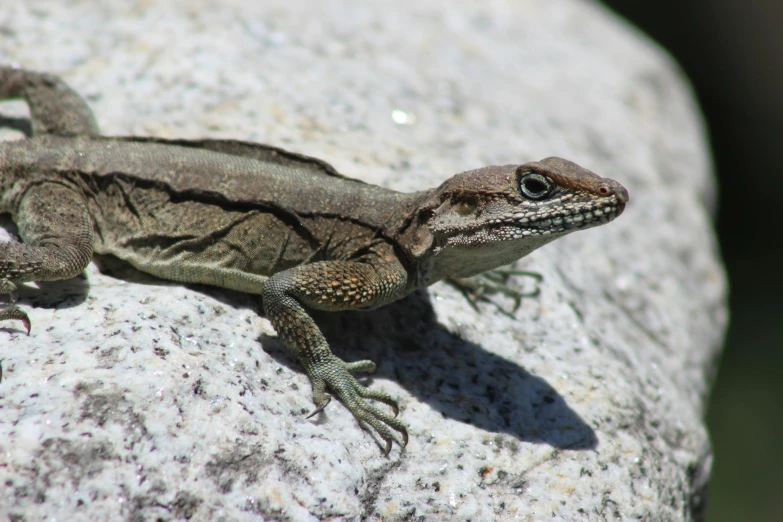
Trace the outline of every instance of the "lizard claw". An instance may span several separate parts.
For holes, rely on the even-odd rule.
[[[384,442],[384,455],[388,455],[395,439],[392,429],[400,434],[401,442],[397,441],[402,447],[406,446],[409,439],[406,427],[397,417],[399,413],[399,407],[394,399],[384,392],[369,389],[359,384],[349,371],[371,371],[375,370],[375,364],[370,361],[362,361],[351,363],[346,363],[338,358],[333,356],[320,364],[318,368],[313,368],[310,375],[313,388],[313,400],[317,407],[307,418],[311,417],[324,409],[331,399],[330,395],[325,392],[327,387],[348,409],[364,427],[369,426]],[[370,400],[380,401],[393,409],[394,414],[390,415],[371,405]]]
[[[314,410],[305,417],[306,418],[308,419],[313,417],[320,413],[328,405],[331,400],[331,396],[327,394],[324,394],[325,398],[325,401],[321,404],[317,406],[315,410]]]

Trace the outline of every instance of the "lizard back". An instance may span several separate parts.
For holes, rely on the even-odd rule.
[[[326,163],[270,147],[259,147],[249,143],[212,140],[166,142],[158,139],[42,136],[0,145],[0,192],[6,195],[0,203],[0,210],[15,211],[13,202],[29,185],[54,181],[73,187],[84,195],[97,229],[95,252],[117,256],[140,269],[165,278],[260,292],[263,286],[249,283],[245,274],[267,276],[303,263],[331,259],[352,259],[368,253],[377,243],[389,243],[416,199],[415,194],[403,194],[341,176]],[[205,274],[196,282],[186,268],[195,262]]]

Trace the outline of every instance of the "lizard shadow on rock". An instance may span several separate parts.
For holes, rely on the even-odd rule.
[[[0,114],[0,128],[9,128],[20,132],[24,134],[26,138],[32,137],[33,133],[32,128],[32,124],[29,117],[21,117],[5,116]]]
[[[596,448],[598,443],[595,432],[544,379],[531,374],[517,364],[487,351],[479,345],[460,338],[438,323],[427,293],[421,290],[402,300],[371,312],[311,312],[329,342],[335,354],[347,361],[371,359],[379,365],[374,375],[396,381],[446,417],[495,433],[506,433],[521,441],[547,444],[562,449],[587,450]],[[303,370],[281,344],[264,342],[265,351],[278,362],[298,371]]]

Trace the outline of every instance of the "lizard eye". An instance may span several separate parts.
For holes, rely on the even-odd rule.
[[[521,176],[519,183],[522,194],[526,197],[532,200],[540,200],[545,198],[550,195],[554,186],[551,180],[542,174],[531,172]]]

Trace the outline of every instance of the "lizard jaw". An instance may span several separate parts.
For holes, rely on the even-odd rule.
[[[627,198],[613,197],[599,200],[592,204],[566,205],[554,212],[547,213],[545,209],[535,208],[487,220],[473,227],[469,230],[459,229],[441,231],[443,240],[439,241],[442,247],[457,246],[481,245],[494,242],[519,240],[527,237],[544,236],[560,236],[575,231],[603,225],[613,220],[623,212]]]
[[[503,225],[509,225],[515,228],[524,236],[569,233],[576,230],[586,229],[605,224],[613,220],[623,212],[625,203],[605,203],[597,206],[586,206],[575,211],[567,210],[559,211],[550,216],[541,217],[537,216],[529,217],[522,215],[516,214],[512,220],[503,222]]]

